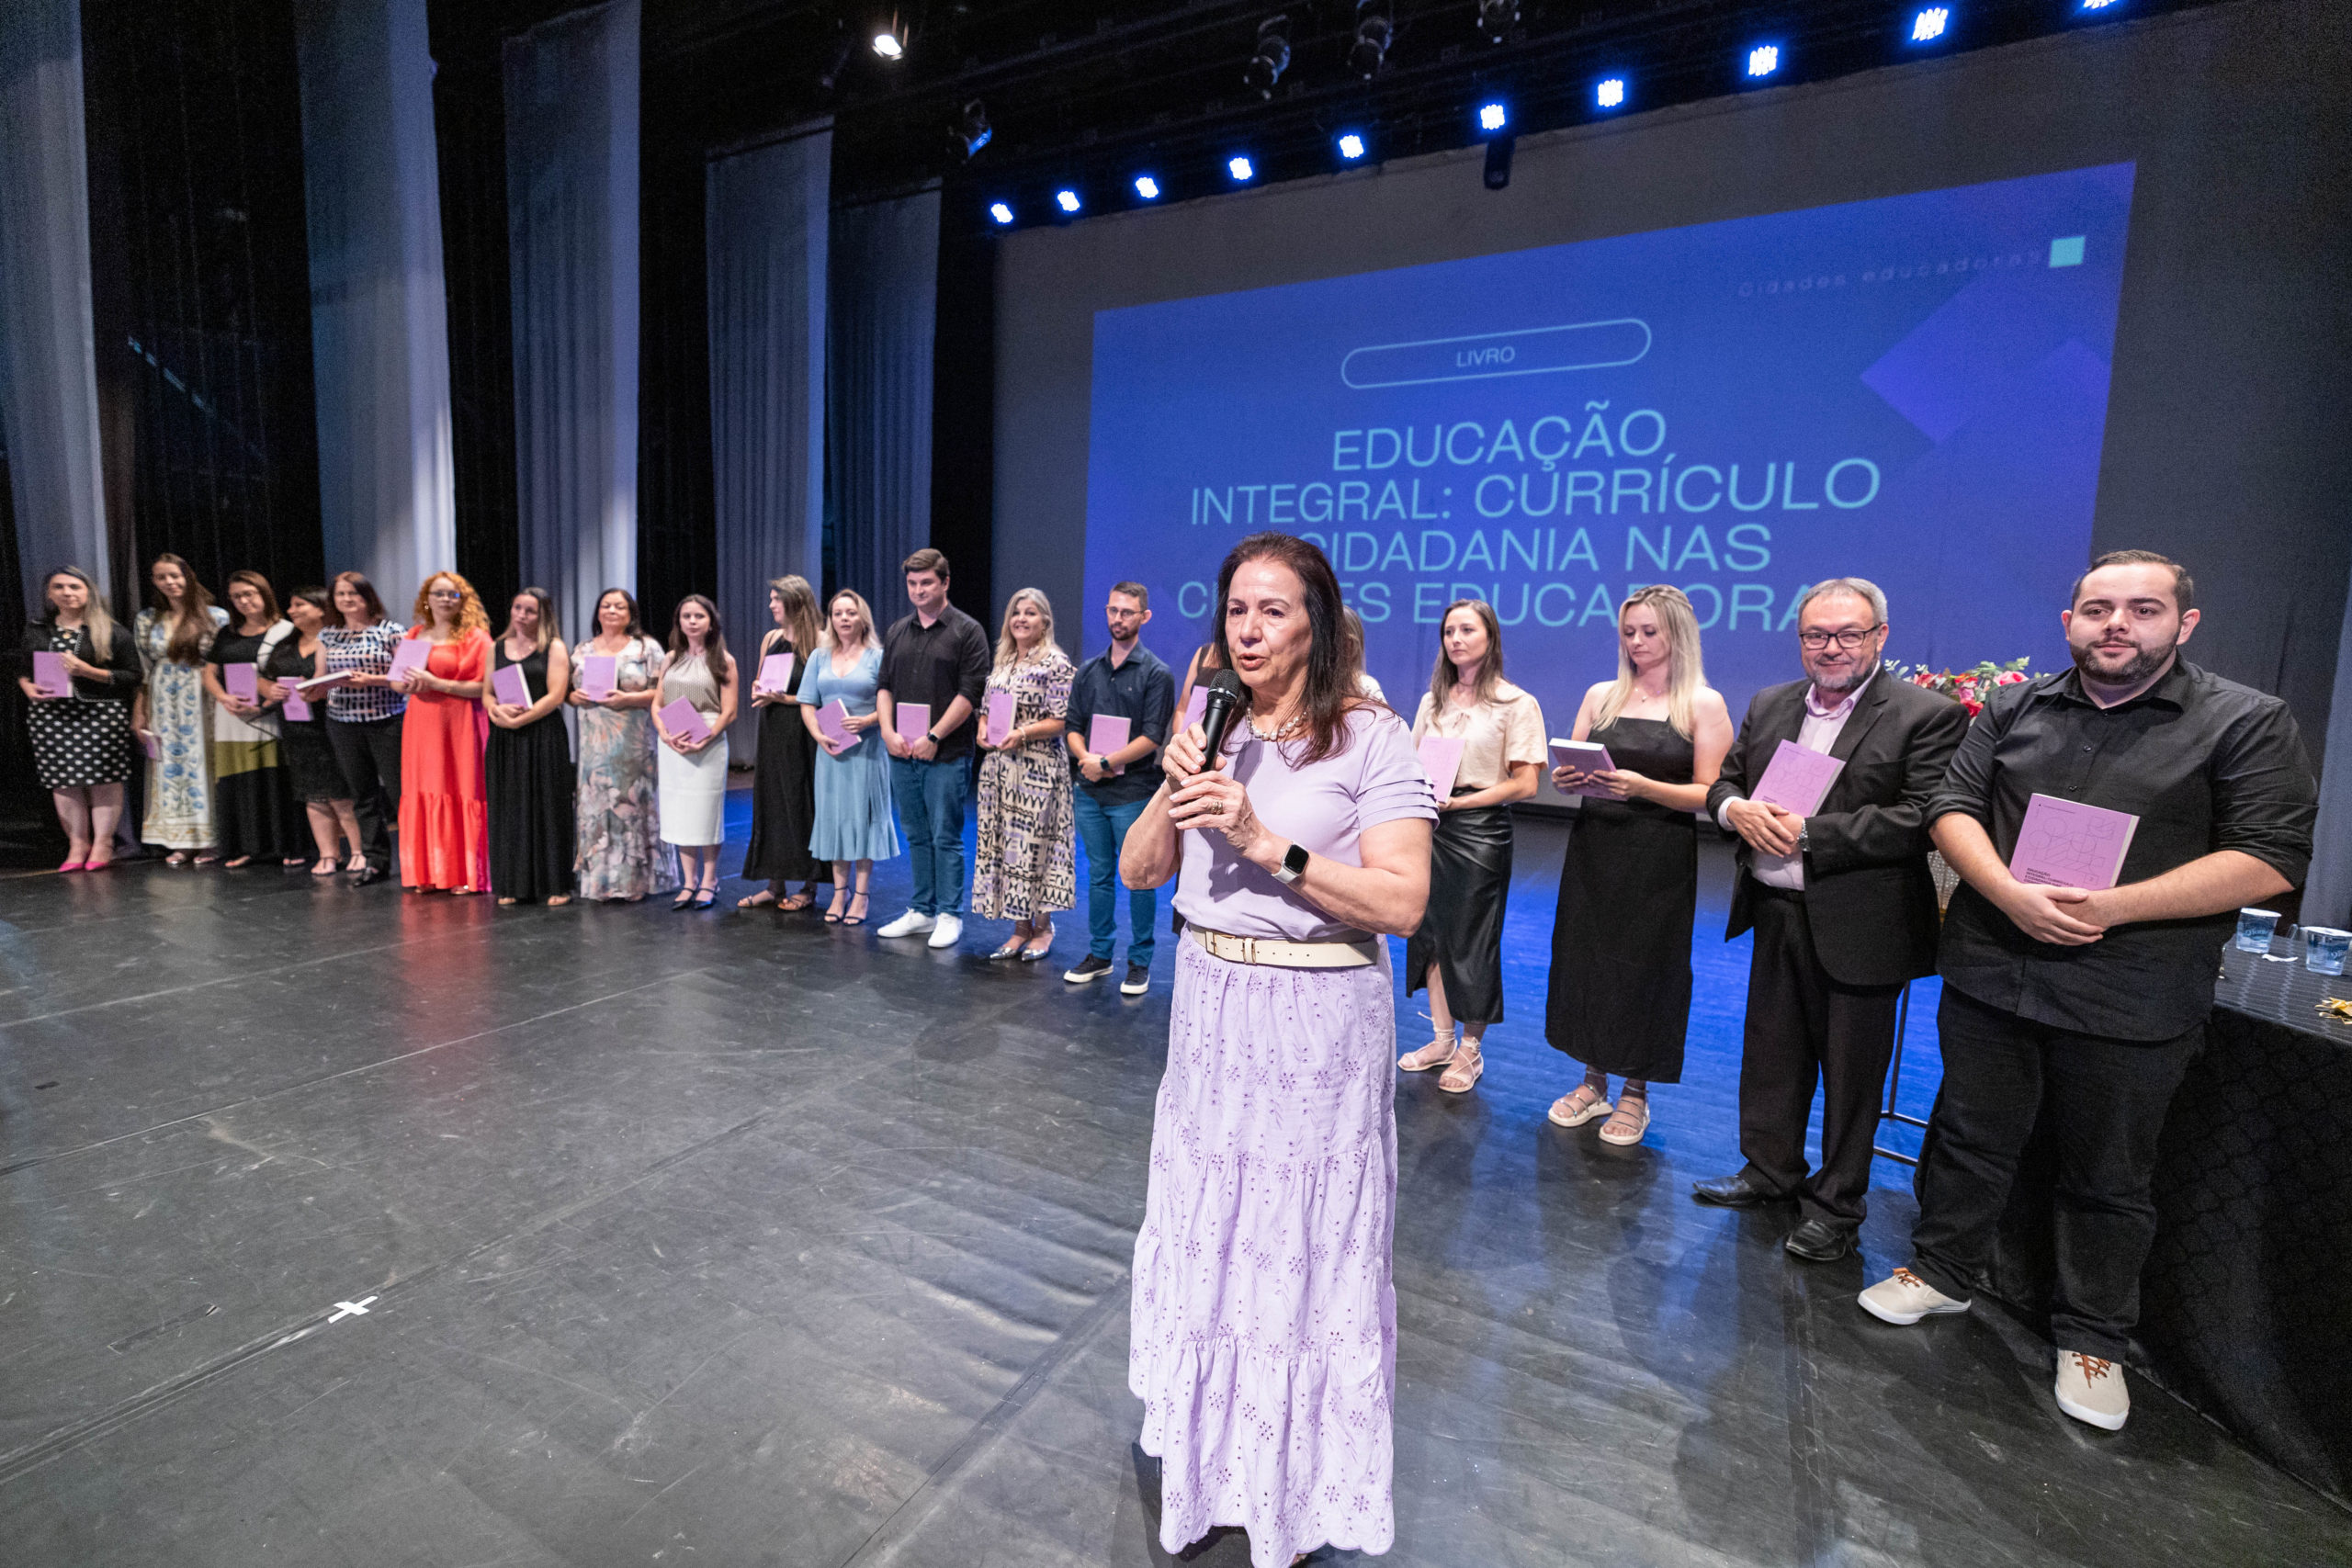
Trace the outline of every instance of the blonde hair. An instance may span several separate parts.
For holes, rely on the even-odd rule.
[[[83,625],[94,652],[101,659],[110,659],[114,622],[95,582],[88,573],[76,567],[68,565],[54,570],[44,578],[41,595],[48,623],[54,626],[59,611],[49,596],[49,589],[58,577],[68,577],[81,583],[85,592],[85,604],[81,613]]]
[[[1062,653],[1054,634],[1054,615],[1048,599],[1041,591],[1033,587],[1025,587],[1015,591],[1007,600],[996,648],[993,669],[1003,671],[1018,660],[1020,654],[1010,626],[1012,612],[1025,599],[1035,604],[1045,622],[1036,653]]]
[[[1464,598],[1447,604],[1439,620],[1440,643],[1430,687],[1433,707],[1442,711],[1458,674],[1446,652],[1443,639],[1445,624],[1456,610],[1469,610],[1482,625],[1489,642],[1473,683],[1475,698],[1483,704],[1495,701],[1502,679],[1503,657],[1499,624],[1492,606],[1484,601]]]
[[[782,601],[785,612],[785,629],[797,654],[804,660],[819,644],[821,637],[820,615],[813,589],[806,579],[797,574],[788,574],[770,581],[769,591]]]
[[[876,637],[874,620],[868,603],[854,590],[841,587],[827,600],[823,631],[819,639],[818,647],[829,652],[836,649],[838,645],[833,631],[831,611],[843,598],[851,601],[856,608],[862,629],[862,635],[854,646],[863,649],[876,646]]]
[[[1621,604],[1616,617],[1620,629],[1618,675],[1595,711],[1593,728],[1598,730],[1613,723],[1634,694],[1634,673],[1621,634],[1624,618],[1634,608],[1646,606],[1656,612],[1668,646],[1668,720],[1675,731],[1688,739],[1693,733],[1695,697],[1705,686],[1699,626],[1690,601],[1679,589],[1663,584],[1634,589]]]
[[[432,582],[445,579],[450,581],[460,592],[462,604],[454,631],[460,637],[469,630],[481,629],[487,635],[490,628],[489,616],[477,591],[465,578],[451,570],[430,573],[421,584],[414,603],[413,630],[421,635],[429,635],[435,623],[431,604],[430,592]]]

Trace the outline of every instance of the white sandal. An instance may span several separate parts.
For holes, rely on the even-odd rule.
[[[1616,1114],[1622,1116],[1638,1108],[1638,1124],[1631,1134],[1611,1130],[1617,1126],[1614,1118],[1600,1129],[1599,1135],[1601,1141],[1619,1146],[1631,1146],[1641,1143],[1651,1120],[1646,1096],[1638,1097],[1627,1096],[1622,1098]]]
[[[1476,1085],[1484,1072],[1483,1055],[1479,1045],[1465,1040],[1455,1051],[1446,1072],[1439,1080],[1439,1088],[1445,1092],[1459,1094],[1467,1092]]]
[[[1594,1090],[1589,1083],[1580,1083],[1576,1089],[1555,1100],[1547,1113],[1547,1119],[1555,1124],[1566,1128],[1575,1128],[1612,1113],[1614,1108],[1603,1091]],[[1577,1096],[1586,1094],[1593,1096],[1579,1107],[1577,1103]]]
[[[1448,1039],[1434,1041],[1401,1056],[1398,1061],[1399,1069],[1408,1072],[1419,1072],[1444,1066],[1452,1061],[1455,1051],[1453,1040]]]

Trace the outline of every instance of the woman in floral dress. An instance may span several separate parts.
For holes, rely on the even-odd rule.
[[[1040,591],[1024,587],[1009,599],[987,691],[1012,694],[1014,708],[1009,735],[990,735],[984,721],[977,742],[981,750],[972,913],[978,918],[1014,919],[1012,937],[990,957],[1036,963],[1047,954],[1055,936],[1051,914],[1075,906],[1073,790],[1068,756],[1061,740],[1075,668],[1054,638],[1051,605]]]
[[[147,675],[134,704],[133,728],[152,747],[141,839],[168,848],[167,864],[205,863],[217,859],[212,815],[212,779],[209,752],[211,705],[202,682],[202,671],[214,637],[228,619],[181,557],[164,553],[151,567],[152,607],[140,611],[132,630]]]
[[[641,633],[637,603],[628,592],[615,587],[600,595],[594,617],[596,635],[576,648],[571,702],[578,711],[577,897],[584,899],[637,901],[650,894],[672,891],[682,885],[677,852],[661,840],[657,803],[655,737],[649,710],[655,700],[665,659],[659,646]],[[611,659],[614,676],[610,695],[590,696],[591,676]]]

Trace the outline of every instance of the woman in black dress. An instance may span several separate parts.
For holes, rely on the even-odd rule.
[[[302,801],[318,858],[311,867],[312,876],[328,877],[343,868],[342,854],[348,853],[355,869],[365,865],[354,792],[336,757],[327,731],[327,693],[321,689],[305,697],[297,684],[325,675],[320,633],[337,620],[329,589],[310,585],[291,592],[285,612],[294,632],[277,642],[263,662],[259,690],[265,702],[277,705],[279,750],[294,796]]]
[[[258,686],[264,665],[295,629],[279,613],[275,593],[266,577],[250,570],[231,572],[224,590],[232,617],[207,650],[200,679],[212,702],[209,751],[214,781],[213,815],[216,844],[224,857],[223,869],[240,869],[259,857],[290,866],[308,863],[300,852],[300,813],[282,756],[278,716]],[[250,701],[231,687],[231,668],[250,665],[254,682]]]
[[[544,588],[526,587],[511,602],[509,625],[493,647],[490,676],[481,698],[492,727],[485,747],[484,770],[491,886],[501,906],[539,899],[551,907],[567,905],[573,895],[576,773],[560,709],[570,691],[569,652],[560,637],[551,597]],[[501,694],[499,671],[511,667],[520,671],[526,701],[515,705]]]
[[[134,768],[130,704],[144,677],[133,634],[108,615],[91,578],[78,568],[65,567],[51,573],[42,589],[47,615],[26,626],[18,682],[28,699],[28,723],[39,777],[51,796],[70,847],[61,872],[104,871],[113,863],[115,838],[124,805],[124,785]],[[34,682],[35,652],[56,655],[67,680],[67,694],[51,695]]]
[[[1620,673],[1589,689],[1578,710],[1572,739],[1605,746],[1614,768],[1588,773],[1562,766],[1552,776],[1562,791],[1587,791],[1564,863],[1554,934],[1546,1025],[1550,1043],[1586,1066],[1585,1081],[1550,1107],[1549,1120],[1570,1128],[1606,1116],[1600,1136],[1614,1145],[1638,1145],[1650,1122],[1648,1086],[1679,1081],[1691,993],[1690,949],[1695,912],[1697,818],[1734,738],[1724,699],[1704,682],[1698,624],[1688,598],[1675,587],[1637,589],[1620,607]],[[1609,1102],[1609,1075],[1625,1079],[1618,1102]]]
[[[771,656],[790,655],[794,666],[780,683],[754,680],[752,701],[759,712],[758,750],[753,780],[752,829],[742,875],[768,885],[739,901],[739,908],[775,907],[788,912],[812,908],[816,886],[831,874],[808,850],[814,821],[814,776],[816,744],[801,717],[796,692],[802,666],[814,654],[820,637],[820,615],[813,589],[802,576],[787,574],[770,582],[769,608],[775,625],[760,646],[760,666]],[[805,885],[801,892],[788,895],[786,885],[796,880]]]

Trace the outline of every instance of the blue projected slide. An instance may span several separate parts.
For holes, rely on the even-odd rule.
[[[1181,666],[1207,624],[1217,563],[1237,539],[1261,527],[1304,533],[1324,546],[1368,626],[1368,665],[1408,717],[1430,676],[1442,606],[1458,596],[1490,600],[1504,625],[1509,674],[1537,694],[1555,734],[1566,734],[1583,689],[1615,673],[1614,607],[1632,586],[1671,581],[1690,593],[1703,626],[1709,675],[1738,716],[1757,687],[1796,675],[1792,612],[1803,586],[1831,575],[1867,576],[1890,594],[1893,659],[1953,665],[2028,654],[2046,669],[2064,652],[2055,615],[2089,545],[2133,176],[2121,164],[1099,313],[1095,318],[1088,519],[1086,643],[1102,646],[1099,606],[1116,580],[1146,582],[1158,617],[1148,640]]]

